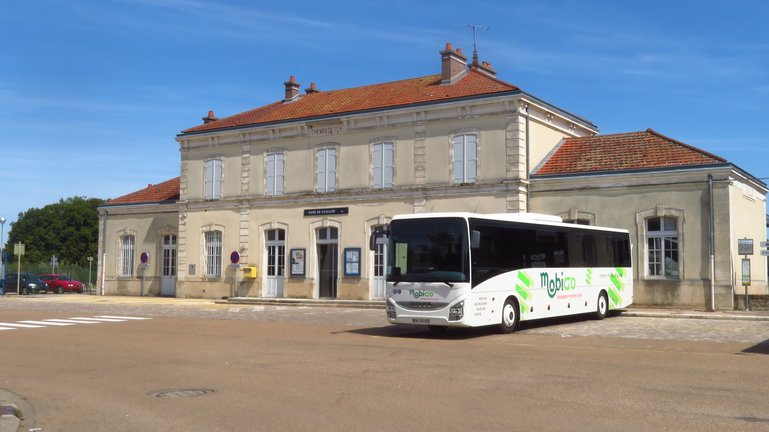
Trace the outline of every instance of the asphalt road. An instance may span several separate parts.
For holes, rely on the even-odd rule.
[[[397,327],[385,323],[380,310],[217,305],[198,301],[135,299],[104,300],[97,297],[73,296],[37,298],[8,298],[0,300],[0,323],[10,323],[79,318],[65,326],[43,325],[0,332],[0,388],[23,396],[29,406],[23,426],[48,431],[491,431],[605,431],[769,430],[769,323],[627,317],[615,317],[602,321],[571,319],[526,326],[513,335],[500,335],[486,329],[451,332],[440,338],[421,328]],[[110,321],[103,316],[141,318]]]

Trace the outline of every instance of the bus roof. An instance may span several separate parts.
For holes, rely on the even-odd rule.
[[[585,225],[569,223],[564,223],[559,216],[535,213],[507,213],[481,214],[466,212],[436,212],[432,213],[404,214],[394,216],[393,221],[397,220],[431,218],[462,218],[467,219],[471,218],[510,222],[515,222],[527,224],[572,228],[590,230],[599,230],[613,232],[629,233],[628,230],[615,228],[590,225]]]

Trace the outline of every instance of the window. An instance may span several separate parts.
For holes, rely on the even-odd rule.
[[[648,272],[649,276],[654,276],[668,278],[679,278],[679,244],[678,221],[676,217],[653,217],[646,220],[647,236]]]
[[[216,199],[220,199],[222,195],[222,159],[211,159],[204,162],[204,187],[205,199],[211,200]]]
[[[211,277],[221,277],[222,242],[222,231],[209,231],[205,233],[206,263],[206,276]]]
[[[477,178],[477,135],[471,134],[466,134],[462,135],[458,135],[453,138],[453,182],[458,184],[467,183],[474,183]]]
[[[285,157],[283,153],[268,153],[265,160],[266,166],[266,195],[282,195],[284,186],[285,161]]]
[[[285,230],[281,229],[266,230],[267,263],[267,276],[278,276],[283,277],[285,274]]]
[[[120,236],[120,276],[127,277],[133,276],[134,260],[135,237],[131,235]]]
[[[336,189],[336,148],[321,148],[316,155],[316,192],[323,193],[334,192]]]
[[[372,186],[374,189],[389,188],[393,188],[393,154],[394,146],[392,142],[385,142],[374,144],[372,150],[372,159],[373,173]]]

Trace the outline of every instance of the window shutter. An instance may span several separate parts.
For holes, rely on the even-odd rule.
[[[276,153],[275,156],[275,187],[274,193],[277,195],[282,195],[284,191],[285,160],[285,155],[282,153]]]
[[[373,153],[372,157],[373,167],[373,178],[372,187],[376,189],[383,187],[383,181],[382,177],[383,167],[383,144],[375,144],[373,147]]]
[[[216,159],[213,162],[213,197],[215,199],[221,198],[222,182],[222,160]]]
[[[213,160],[205,161],[204,168],[204,193],[206,199],[213,199]]]
[[[266,179],[266,195],[275,195],[275,159],[276,154],[268,154],[266,160],[266,170],[267,174]]]
[[[393,143],[384,143],[382,151],[383,153],[383,166],[382,187],[387,188],[393,187],[394,158],[394,147]]]
[[[476,181],[477,177],[477,135],[465,135],[465,182],[468,183],[472,183]]]
[[[325,192],[326,178],[326,159],[325,148],[318,151],[316,158],[316,192]]]
[[[327,149],[328,154],[327,157],[327,175],[326,182],[327,188],[325,189],[329,192],[332,192],[336,190],[336,149]]]
[[[456,136],[453,140],[453,179],[454,183],[463,183],[464,179],[464,153],[463,136]]]

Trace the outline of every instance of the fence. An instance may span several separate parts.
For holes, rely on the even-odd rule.
[[[96,278],[96,262],[91,268],[91,273],[90,280],[91,284],[89,287],[89,267],[72,264],[62,264],[55,267],[55,274],[68,274],[70,277],[83,283],[86,288],[84,292],[94,292],[94,287],[97,283]],[[22,260],[21,267],[21,272],[30,273],[37,275],[52,273],[52,269],[50,264],[40,263],[24,263]],[[18,268],[16,263],[6,263],[6,273],[16,272]]]

